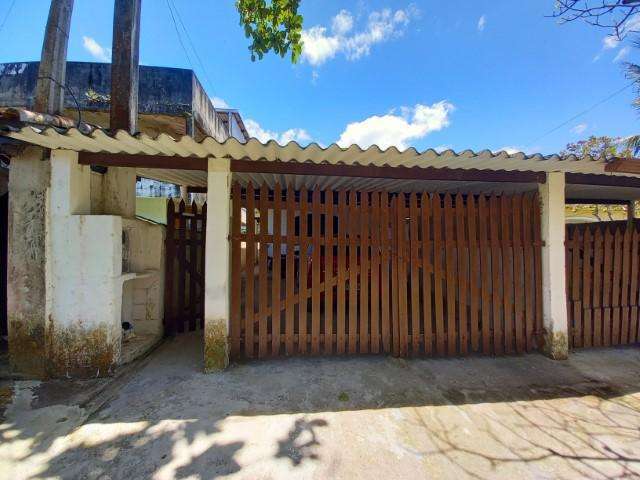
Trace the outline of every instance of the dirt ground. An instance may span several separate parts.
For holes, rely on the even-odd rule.
[[[0,474],[1,478],[208,479],[220,478],[249,479],[307,478],[315,479],[488,478],[640,478],[640,351],[636,348],[576,351],[568,362],[554,362],[541,355],[495,358],[406,360],[378,357],[287,359],[233,365],[222,374],[201,374],[200,338],[191,334],[163,344],[126,381],[114,382],[103,394],[108,402],[90,416],[86,406],[66,405],[40,398],[53,394],[37,382],[16,382],[4,422],[0,427]]]

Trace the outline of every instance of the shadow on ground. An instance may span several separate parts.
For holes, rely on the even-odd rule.
[[[640,352],[633,348],[576,352],[568,362],[554,362],[540,355],[500,358],[406,360],[378,357],[285,359],[232,365],[225,373],[202,375],[200,340],[190,334],[163,345],[106,406],[69,434],[39,431],[37,417],[0,426],[4,447],[0,447],[0,460],[15,472],[11,479],[51,477],[74,478],[280,478],[288,475],[297,478],[448,478],[458,476],[462,478],[618,478],[640,475]]]

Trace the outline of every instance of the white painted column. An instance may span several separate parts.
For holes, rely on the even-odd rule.
[[[566,359],[568,355],[568,335],[565,266],[565,176],[563,172],[552,172],[547,174],[547,182],[539,185],[539,191],[541,206],[541,233],[544,244],[542,251],[543,313],[544,339],[544,349],[546,354],[553,359]]]
[[[207,222],[206,230],[205,291],[205,309],[204,316],[205,323],[204,354],[205,371],[213,371],[224,369],[229,363],[229,350],[228,339],[230,315],[230,249],[228,236],[230,231],[230,213],[231,176],[229,159],[209,158],[208,163]]]

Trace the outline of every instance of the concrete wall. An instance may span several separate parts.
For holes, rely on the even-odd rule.
[[[158,339],[163,335],[164,295],[165,230],[163,226],[138,219],[123,219],[123,230],[128,240],[128,271],[140,273],[140,275],[124,282],[123,291],[122,321],[127,321],[133,324],[134,332],[141,335],[150,335]]]

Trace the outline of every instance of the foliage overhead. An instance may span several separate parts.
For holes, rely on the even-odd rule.
[[[583,157],[589,155],[594,158],[598,158],[604,155],[605,157],[620,156],[626,157],[631,156],[632,151],[627,144],[627,139],[621,138],[614,138],[606,136],[591,136],[587,139],[572,143],[567,144],[566,148],[560,154],[564,156],[573,154],[579,157]]]
[[[271,50],[283,57],[290,50],[292,63],[296,63],[302,51],[302,42],[301,37],[303,18],[298,12],[300,0],[236,0],[236,6],[240,14],[240,24],[243,25],[246,37],[251,39],[252,43],[249,48],[253,62],[256,58],[260,59]]]

